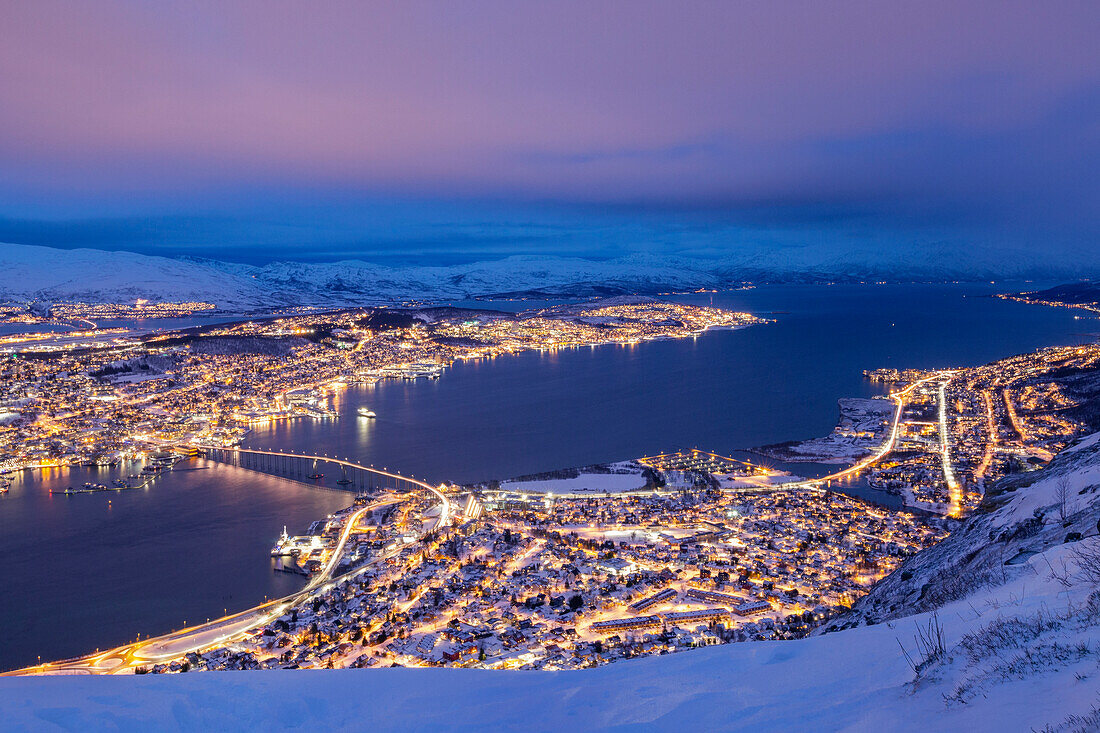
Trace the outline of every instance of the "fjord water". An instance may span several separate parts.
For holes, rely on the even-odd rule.
[[[748,311],[776,322],[734,331],[713,331],[696,338],[526,353],[454,364],[439,380],[385,381],[371,387],[349,388],[336,399],[344,419],[273,424],[258,429],[244,441],[249,446],[298,451],[317,449],[435,481],[472,482],[696,447],[724,453],[781,441],[806,439],[829,433],[837,419],[837,399],[882,394],[882,388],[863,379],[861,370],[876,367],[923,368],[976,365],[1048,345],[1076,343],[1100,326],[1096,320],[1076,320],[1072,311],[1031,306],[987,297],[994,287],[909,285],[905,286],[778,286],[742,291],[676,297],[678,301]],[[366,404],[379,415],[375,420],[355,419],[355,408]],[[531,307],[531,303],[512,303],[511,308]]]
[[[968,366],[1041,347],[1090,341],[1100,322],[1076,318],[1073,311],[1030,306],[987,297],[1007,286],[909,285],[901,286],[779,286],[724,293],[677,296],[678,301],[750,311],[776,322],[735,331],[713,331],[693,339],[527,353],[453,365],[439,380],[391,381],[343,390],[335,400],[342,416],[339,420],[283,422],[256,430],[245,442],[252,446],[344,456],[430,480],[478,481],[694,447],[722,452],[826,434],[835,425],[838,398],[881,393],[860,375],[863,368]],[[0,605],[7,614],[6,634],[0,643],[0,669],[84,653],[171,629],[291,591],[301,580],[272,572],[268,549],[285,523],[292,533],[350,501],[348,496],[234,468],[192,461],[187,465],[209,469],[173,472],[141,491],[60,497],[47,490],[90,481],[109,483],[114,473],[20,474],[10,494],[0,498],[0,536],[11,550],[0,585]],[[376,420],[357,419],[355,409],[364,404],[378,412]],[[521,309],[533,303],[511,302],[470,306]]]
[[[7,549],[0,585],[0,607],[4,612],[4,633],[0,641],[0,670],[71,657],[132,641],[139,632],[144,638],[223,614],[223,609],[242,610],[264,600],[292,593],[302,585],[301,577],[274,572],[268,551],[285,524],[291,532],[303,532],[313,521],[350,504],[347,492],[318,488],[202,460],[191,460],[140,489],[71,495],[49,493],[88,482],[106,484],[142,469],[138,462],[110,468],[59,468],[14,474],[11,492],[0,497],[0,535]]]

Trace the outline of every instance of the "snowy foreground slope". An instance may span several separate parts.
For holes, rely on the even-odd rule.
[[[911,559],[837,626],[856,625],[798,641],[735,644],[616,664],[586,671],[518,672],[446,669],[397,669],[196,673],[169,676],[9,678],[0,680],[0,727],[5,729],[130,730],[196,730],[298,728],[436,730],[560,730],[565,729],[974,731],[1095,730],[1100,720],[1100,552],[1100,437],[1097,433],[1061,455],[1045,471],[1013,478],[998,487],[983,511],[944,543]],[[921,614],[904,615],[924,604]]]
[[[640,254],[599,261],[571,257],[525,256],[448,266],[387,266],[356,260],[323,263],[275,262],[261,267],[189,258],[176,259],[89,249],[70,250],[0,243],[0,301],[38,301],[125,302],[140,298],[162,301],[206,301],[224,308],[272,307],[296,304],[317,305],[369,304],[408,299],[450,300],[492,295],[534,294],[585,297],[633,293],[649,294],[728,286],[743,282],[972,280],[1076,277],[1083,271],[1100,266],[1100,251],[1087,250],[1058,264],[1034,247],[1011,253],[980,247],[961,248],[938,244],[848,248],[842,253],[811,244],[779,247],[747,244],[716,258],[701,258]]]

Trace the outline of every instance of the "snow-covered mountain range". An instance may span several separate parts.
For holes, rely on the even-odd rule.
[[[916,245],[850,247],[839,253],[831,248],[751,245],[713,259],[640,254],[605,260],[546,256],[513,256],[504,259],[447,266],[389,266],[354,260],[326,263],[278,262],[257,266],[191,258],[167,258],[126,252],[85,249],[68,250],[26,245],[0,244],[0,301],[129,302],[139,298],[161,301],[205,301],[230,309],[300,305],[342,305],[379,303],[413,299],[432,300],[468,299],[481,296],[541,294],[567,297],[677,291],[727,286],[744,282],[765,282],[1068,279],[1100,271],[1100,251],[1070,260],[1049,261],[1038,248],[1008,252],[1001,249],[932,244]]]

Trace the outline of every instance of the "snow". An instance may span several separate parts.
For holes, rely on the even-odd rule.
[[[1054,514],[1059,503],[1058,495],[1063,482],[1066,487],[1068,514],[1084,507],[1085,503],[1092,500],[1094,491],[1100,486],[1100,461],[1095,461],[1093,457],[1100,446],[1100,432],[1086,438],[1061,453],[1055,463],[1051,464],[1050,470],[1028,474],[1008,483],[1008,487],[1019,486],[1012,491],[1011,502],[1002,511],[998,512],[999,526],[1007,526],[1033,517],[1036,511]],[[1083,494],[1089,494],[1088,499],[1082,498]]]
[[[132,302],[138,299],[212,302],[224,307],[250,305],[279,297],[266,294],[263,287],[213,265],[131,253],[84,249],[63,250],[36,246],[0,244],[0,272],[5,273],[0,288],[0,300],[26,302],[31,300],[97,302]]]
[[[1100,432],[1062,453],[1046,470],[1001,482],[981,512],[939,545],[913,558],[886,580],[856,607],[857,626],[796,641],[734,644],[568,672],[407,669],[201,673],[106,677],[33,677],[0,679],[1,728],[20,730],[200,730],[325,727],[429,730],[498,729],[548,730],[604,728],[686,730],[1028,730],[1060,725],[1069,714],[1086,715],[1100,702],[1100,609],[1089,599],[1097,584],[1081,574],[1081,548],[1100,545],[1095,529],[1100,507]],[[351,297],[431,291],[444,297],[609,275],[615,264],[527,258],[449,268],[383,268],[362,263],[251,268],[114,253],[1,245],[0,266],[6,272],[1,297],[86,299],[160,297],[230,303],[266,303],[302,290],[323,299],[355,279]],[[500,488],[523,492],[628,491],[645,485],[640,473],[586,474],[570,479],[506,482]],[[945,654],[913,673],[900,648],[920,657],[913,638],[932,618],[928,607],[933,597],[950,599],[935,610],[944,630]],[[1001,646],[987,641],[988,655],[973,654],[974,644],[1017,622],[1036,631],[1012,633]],[[1054,520],[1063,484],[1070,498],[1068,523]],[[89,290],[80,273],[96,272],[96,290]],[[1087,539],[1064,545],[1067,534],[1080,531]],[[654,261],[625,270],[640,277]],[[1035,532],[1015,532],[1029,521],[1039,522]],[[34,292],[17,289],[29,281],[37,284]],[[1004,562],[1015,557],[1027,558],[1008,567]]]
[[[1100,433],[1096,433],[1083,438],[1075,444],[1065,449],[1062,454],[1070,454],[1096,447],[1100,442]]]
[[[617,543],[621,542],[655,544],[687,538],[697,533],[697,529],[691,528],[662,528],[658,530],[643,528],[620,530],[594,528],[586,525],[565,525],[563,530],[582,538],[588,539],[609,540]]]
[[[4,728],[36,730],[191,730],[373,727],[388,730],[560,730],[564,729],[946,731],[1091,729],[1085,721],[1067,716],[1092,716],[1100,704],[1100,576],[1086,574],[1081,563],[1089,550],[1100,553],[1095,527],[1100,510],[1100,494],[1087,490],[1072,521],[1046,521],[1038,531],[998,537],[999,529],[1015,527],[1019,515],[1036,506],[1049,506],[1060,477],[1087,489],[1100,466],[1100,434],[1058,457],[1043,473],[1010,479],[1019,483],[994,510],[978,513],[944,542],[912,558],[857,605],[856,611],[803,640],[735,644],[617,663],[591,670],[558,672],[419,669],[310,670],[103,677],[29,677],[0,679],[0,702]],[[916,637],[936,621],[942,626],[943,651],[931,657],[920,654]],[[922,599],[961,579],[966,581],[962,594],[914,614]],[[982,578],[967,570],[970,562],[983,562],[994,557],[993,576]],[[1068,530],[1083,530],[1086,539],[1065,544]],[[1031,554],[1008,566],[1004,560],[1025,549]]]
[[[586,296],[639,292],[654,293],[754,282],[908,281],[933,279],[942,281],[1070,277],[1086,264],[1080,260],[1059,269],[1037,247],[1011,254],[975,246],[960,250],[936,244],[901,243],[895,248],[846,249],[843,256],[827,247],[796,244],[778,249],[760,244],[745,244],[721,257],[699,258],[639,253],[598,262],[582,258],[529,255],[449,266],[387,266],[356,260],[322,263],[276,262],[261,266],[186,258],[165,258],[118,251],[54,248],[0,243],[0,270],[6,274],[0,286],[0,301],[33,301],[131,302],[139,298],[160,301],[205,301],[226,308],[251,308],[296,305],[369,304],[413,299],[445,300],[536,291],[547,295]],[[1100,267],[1099,250],[1082,255]]]
[[[899,648],[899,641],[913,651],[912,637],[926,615],[792,642],[743,643],[615,664],[593,670],[556,672],[419,669],[194,673],[172,676],[13,678],[0,681],[0,700],[7,728],[89,730],[199,730],[319,727],[342,729],[368,726],[385,730],[561,730],[565,729],[744,730],[1027,730],[1061,722],[1067,714],[1087,714],[1100,688],[1095,658],[1061,667],[1040,664],[1029,674],[986,680],[970,702],[945,702],[944,695],[975,679],[959,640],[996,620],[1064,609],[1081,599],[1081,593],[1068,594],[1038,570],[979,598],[950,605],[939,611],[951,661],[926,668],[918,685]],[[1096,627],[1051,632],[1067,643],[1097,643]]]
[[[878,399],[843,398],[838,401],[839,417],[837,425],[828,436],[787,444],[765,446],[755,449],[764,455],[788,462],[813,462],[827,464],[848,465],[873,452],[882,442],[895,410],[894,401]]]
[[[783,484],[804,481],[805,479],[801,477],[783,473],[784,474],[742,476],[734,474],[715,475],[722,489],[739,489],[778,486]]]
[[[577,258],[517,256],[495,261],[440,267],[394,267],[353,260],[325,263],[277,262],[260,267],[209,260],[164,258],[123,252],[82,249],[64,250],[30,245],[0,244],[0,269],[6,275],[0,286],[0,302],[58,301],[105,302],[132,302],[139,298],[161,301],[204,301],[225,308],[298,305],[372,304],[411,299],[448,300],[549,288],[572,288],[583,294],[690,289],[717,282],[714,274],[690,260],[638,256],[600,262]]]

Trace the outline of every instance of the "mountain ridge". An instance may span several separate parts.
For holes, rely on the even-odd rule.
[[[57,248],[0,243],[0,270],[6,274],[0,285],[0,301],[15,302],[49,301],[128,302],[141,298],[156,301],[205,301],[227,309],[308,305],[345,305],[376,304],[415,300],[457,300],[484,297],[587,297],[635,293],[644,294],[732,287],[745,283],[895,282],[1067,278],[1080,276],[1082,268],[1100,268],[1100,254],[1072,264],[1053,264],[1032,253],[1007,253],[974,249],[962,254],[945,245],[908,246],[895,252],[854,250],[841,253],[807,247],[750,248],[712,260],[675,255],[633,254],[603,261],[559,256],[515,255],[503,259],[442,266],[390,266],[352,259],[325,263],[279,261],[260,266],[191,257],[171,258],[120,251]]]

